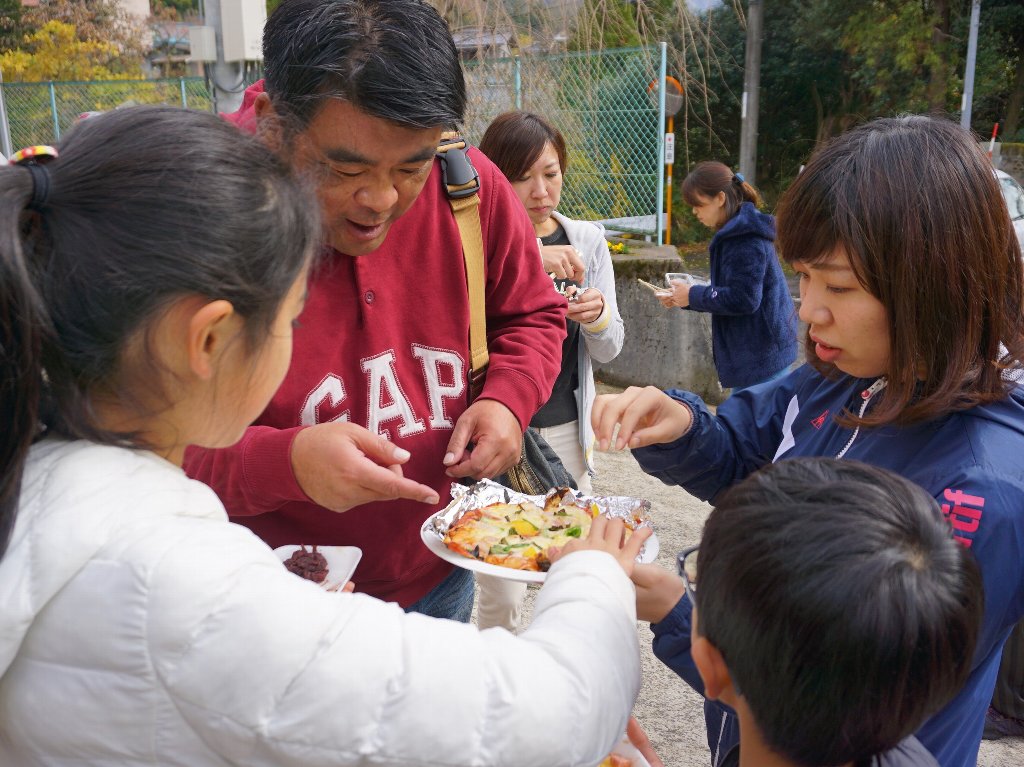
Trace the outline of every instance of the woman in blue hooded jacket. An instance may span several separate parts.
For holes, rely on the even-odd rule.
[[[721,386],[735,392],[758,383],[782,377],[796,358],[796,310],[774,248],[775,222],[774,217],[758,210],[761,200],[757,191],[739,175],[720,162],[705,161],[697,164],[682,183],[682,195],[700,222],[716,232],[709,246],[710,284],[700,285],[673,279],[671,292],[657,294],[662,305],[710,313],[712,317],[712,345],[715,364]]]
[[[634,387],[617,396],[599,397],[592,414],[599,448],[607,448],[618,425],[615,447],[629,446],[646,472],[712,503],[722,492],[769,462],[802,456],[824,456],[861,461],[890,469],[921,486],[936,499],[955,537],[973,553],[981,569],[985,600],[984,620],[969,678],[960,693],[927,720],[916,735],[943,767],[974,767],[1004,641],[1024,613],[1024,459],[1024,282],[1020,249],[989,161],[970,132],[939,118],[913,116],[875,120],[844,134],[816,153],[779,203],[779,247],[800,278],[800,318],[808,324],[806,347],[809,363],[771,385],[756,386],[724,402],[714,415],[694,393]],[[689,608],[684,598],[666,614],[651,615],[656,654],[700,690],[689,656]],[[736,740],[733,712],[708,701],[705,706],[711,753],[726,753]],[[634,574],[640,606],[674,578],[649,565]]]

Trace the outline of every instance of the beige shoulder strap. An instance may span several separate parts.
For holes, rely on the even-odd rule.
[[[444,134],[438,153],[442,160],[448,197],[461,237],[466,270],[470,312],[470,335],[471,373],[470,378],[471,398],[475,398],[482,386],[483,375],[488,363],[485,302],[485,262],[480,215],[479,179],[465,155],[466,142],[455,134]],[[462,156],[461,162],[472,171],[472,179],[459,172],[463,167],[454,168],[454,154],[449,160],[448,152],[453,150]],[[454,172],[449,174],[449,166]]]

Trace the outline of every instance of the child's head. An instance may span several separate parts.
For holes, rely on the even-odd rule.
[[[281,307],[302,293],[305,272],[318,230],[310,199],[269,151],[214,115],[164,107],[136,107],[101,115],[78,124],[60,147],[60,156],[44,166],[11,165],[0,169],[0,393],[6,430],[0,445],[0,552],[9,535],[27,448],[41,431],[73,438],[157,448],[150,441],[160,419],[168,420],[193,383],[211,384],[207,394],[228,393],[212,384],[267,372],[242,399],[270,395],[284,373],[275,369],[290,356],[290,323],[282,330]],[[267,402],[212,404],[208,432],[180,435],[182,439],[209,436],[216,441],[241,434],[225,414],[254,418]]]
[[[722,163],[713,161],[705,161],[697,163],[682,183],[682,197],[692,207],[694,215],[706,226],[718,230],[735,215],[744,202],[750,202],[757,206],[761,206],[761,199],[757,191],[738,174]]]
[[[947,120],[923,116],[877,119],[840,136],[817,152],[781,199],[778,210],[778,242],[782,257],[802,274],[802,291],[820,277],[821,295],[802,302],[801,317],[809,324],[808,359],[825,374],[838,370],[862,377],[885,374],[890,382],[866,423],[914,422],[1004,397],[1008,387],[1002,376],[1004,365],[1017,364],[1024,354],[1024,279],[1021,256],[991,164],[972,134]],[[875,301],[876,327],[861,331],[842,325],[843,302],[863,291]],[[874,366],[859,364],[863,355],[875,358]],[[838,266],[849,275],[833,280]]]
[[[565,141],[560,131],[538,114],[522,111],[502,113],[491,122],[480,141],[479,148],[498,168],[510,182],[534,224],[539,225],[547,220],[559,202],[563,176],[568,163]]]
[[[916,485],[888,471],[855,462],[819,458],[782,461],[755,473],[726,493],[707,520],[698,556],[694,655],[711,697],[741,695],[766,744],[775,752],[806,767],[845,764],[891,748],[958,692],[969,672],[982,611],[982,584],[970,551],[955,541],[935,501]]]

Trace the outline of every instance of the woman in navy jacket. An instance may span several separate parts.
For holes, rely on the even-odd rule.
[[[662,305],[710,313],[712,317],[712,345],[715,364],[721,386],[734,391],[783,376],[796,358],[796,310],[774,248],[775,220],[771,215],[759,211],[760,197],[752,186],[722,163],[708,161],[697,164],[682,183],[682,194],[700,222],[715,231],[709,247],[710,285],[692,285],[680,280],[672,280],[672,291],[658,294]]]
[[[1019,384],[1024,363],[1024,283],[1019,250],[991,166],[972,135],[946,120],[915,116],[876,120],[843,135],[817,153],[784,196],[779,207],[779,245],[783,256],[801,277],[801,317],[808,325],[808,364],[772,385],[757,386],[727,400],[714,416],[695,394],[646,387],[599,399],[592,415],[600,448],[608,447],[617,423],[616,447],[630,446],[645,471],[712,503],[718,494],[764,464],[783,458],[821,456],[855,459],[891,469],[922,486],[938,500],[956,538],[973,551],[983,573],[985,620],[970,676],[960,694],[928,720],[916,735],[944,767],[974,767],[1003,644],[1014,624],[1024,616],[1024,391]],[[656,654],[700,689],[689,659],[689,608],[685,598],[654,628]],[[728,751],[736,736],[731,711],[707,703],[711,753]],[[645,568],[635,575],[640,603],[666,582],[660,571]]]

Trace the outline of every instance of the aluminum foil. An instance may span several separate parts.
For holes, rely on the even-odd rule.
[[[454,483],[451,488],[452,502],[432,518],[432,532],[443,539],[449,527],[469,511],[497,503],[521,503],[529,501],[543,508],[547,499],[553,495],[568,495],[579,505],[584,507],[592,503],[596,505],[601,514],[624,519],[630,527],[651,526],[649,515],[651,504],[645,499],[623,496],[590,496],[569,488],[554,488],[543,496],[522,494],[490,480],[483,479],[470,486]],[[646,543],[637,559],[644,559]]]

